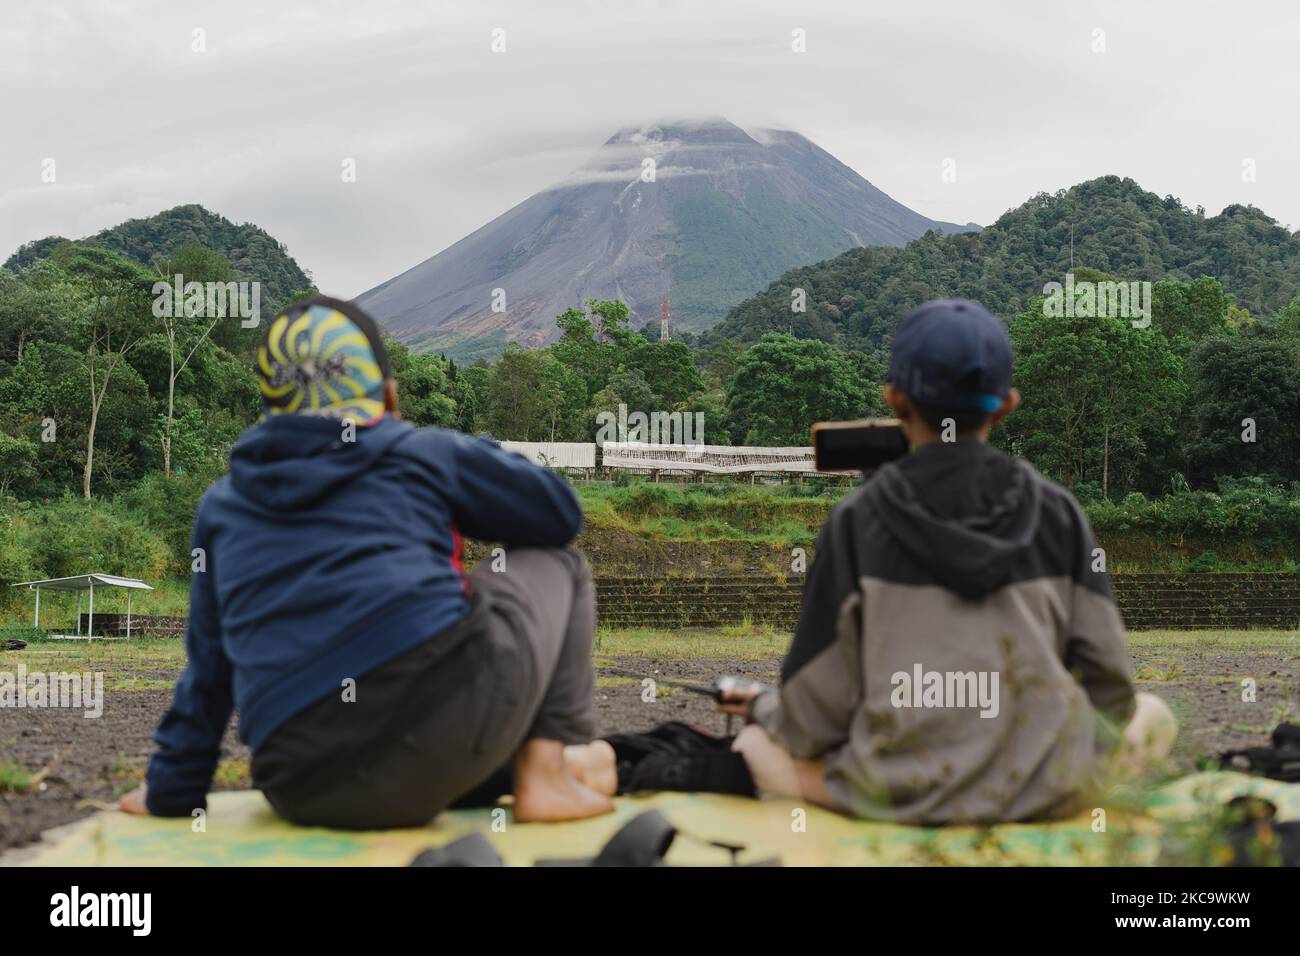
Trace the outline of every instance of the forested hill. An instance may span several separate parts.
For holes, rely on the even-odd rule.
[[[1300,239],[1255,207],[1232,205],[1215,217],[1206,217],[1203,209],[1189,209],[1173,196],[1162,199],[1130,180],[1108,175],[1053,194],[1039,194],[978,233],[942,235],[932,232],[902,248],[858,248],[824,262],[788,271],[763,292],[735,306],[721,323],[704,335],[705,342],[754,342],[767,332],[781,331],[867,350],[876,348],[906,313],[928,299],[951,296],[977,299],[1006,319],[1016,314],[1051,281],[1061,282],[1070,267],[1073,223],[1073,264],[1125,278],[1151,281],[1216,276],[1238,305],[1258,317],[1273,316],[1289,303],[1300,287]],[[806,291],[806,311],[792,310],[792,291],[798,287]]]
[[[188,243],[199,243],[222,254],[241,280],[260,282],[263,310],[286,304],[290,296],[312,288],[312,279],[288,253],[284,246],[264,230],[250,223],[236,224],[196,203],[174,207],[147,218],[132,219],[82,240],[82,244],[108,248],[146,265],[152,265],[156,259],[171,256]],[[28,265],[47,255],[65,239],[52,236],[24,244],[3,264],[10,269]]]

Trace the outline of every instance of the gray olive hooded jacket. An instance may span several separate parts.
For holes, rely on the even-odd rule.
[[[1074,497],[1021,461],[976,441],[930,444],[881,469],[834,508],[820,533],[793,643],[784,664],[781,688],[764,693],[754,704],[754,718],[797,758],[825,758],[828,789],[845,810],[863,818],[930,824],[1043,819],[1074,811],[1095,777],[1099,758],[1133,710],[1134,692],[1121,619],[1087,521]]]

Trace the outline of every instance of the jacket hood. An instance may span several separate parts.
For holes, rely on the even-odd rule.
[[[881,468],[870,485],[881,522],[902,547],[931,570],[942,585],[968,599],[980,598],[1005,582],[1015,561],[1031,546],[1039,529],[1041,486],[1032,467],[979,441],[925,444],[901,460]]]
[[[322,417],[285,414],[271,417],[244,432],[234,446],[230,464],[231,483],[241,496],[259,505],[279,511],[308,508],[328,493],[369,469],[398,441],[414,429],[386,415],[374,425],[355,427],[355,441],[344,441],[343,424],[338,420]]]

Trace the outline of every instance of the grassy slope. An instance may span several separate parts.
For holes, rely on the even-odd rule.
[[[670,259],[672,267],[672,299],[674,316],[687,328],[696,329],[712,324],[724,316],[719,304],[734,304],[763,289],[794,262],[816,262],[839,252],[852,243],[851,235],[812,207],[791,203],[774,190],[755,186],[749,189],[742,205],[721,192],[694,192],[678,200],[672,208],[677,241]]]
[[[752,486],[740,483],[672,484],[637,481],[622,487],[601,482],[580,482],[577,486],[592,530],[620,530],[644,540],[649,548],[663,542],[760,543],[783,549],[812,546],[818,529],[835,503],[851,489],[844,484],[812,480],[802,484]],[[1184,500],[1172,497],[1161,503],[1145,502],[1088,506],[1100,544],[1106,549],[1110,571],[1184,571],[1203,551],[1212,550],[1218,555],[1215,565],[1200,570],[1235,571],[1295,570],[1300,546],[1251,528],[1232,528],[1228,520],[1244,520],[1255,509],[1240,505],[1220,516],[1206,514],[1211,502],[1191,495]],[[1220,522],[1220,536],[1232,538],[1231,543],[1211,539],[1196,522],[1211,528]],[[1277,502],[1277,514],[1300,503],[1291,501],[1289,505]],[[1264,530],[1275,523],[1271,514]],[[1180,515],[1171,514],[1176,505]]]

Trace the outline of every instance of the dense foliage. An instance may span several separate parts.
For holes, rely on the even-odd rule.
[[[886,346],[897,321],[925,300],[947,297],[972,298],[1007,320],[1025,310],[1049,281],[1061,281],[1073,264],[1132,279],[1188,281],[1214,275],[1239,306],[1256,315],[1274,315],[1287,306],[1300,288],[1300,239],[1255,207],[1233,205],[1212,218],[1186,207],[1173,196],[1161,198],[1129,180],[1109,175],[1053,194],[1039,194],[979,232],[945,236],[932,232],[903,248],[858,248],[818,264],[790,270],[758,295],[734,307],[723,322],[705,335],[706,341],[754,342],[769,332],[780,331],[870,351]],[[799,288],[807,294],[804,311],[792,310],[792,293]]]
[[[235,224],[197,204],[176,206],[151,217],[130,220],[85,239],[79,243],[112,250],[147,266],[153,266],[159,259],[174,256],[183,246],[198,243],[220,254],[229,264],[236,276],[261,282],[263,314],[270,315],[313,285],[311,278],[288,253],[284,246],[262,229],[252,224]],[[32,265],[66,240],[56,236],[25,244],[4,263],[5,268],[17,271]]]

